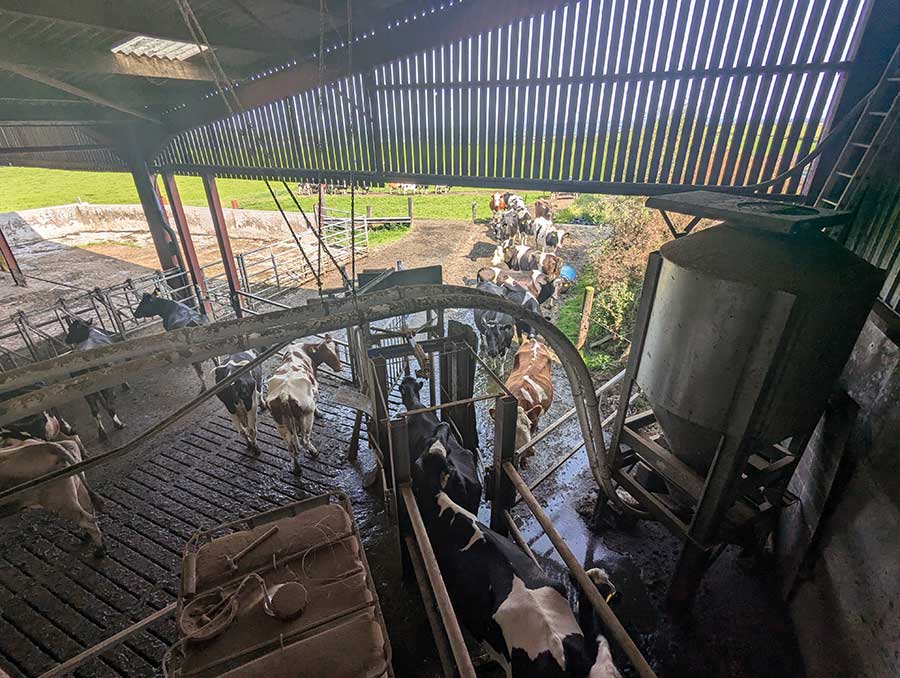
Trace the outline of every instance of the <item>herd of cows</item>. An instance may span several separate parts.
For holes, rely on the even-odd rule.
[[[492,658],[512,677],[620,678],[601,624],[585,594],[565,576],[551,577],[546,573],[556,571],[551,563],[528,554],[516,544],[478,520],[484,474],[478,450],[467,450],[433,411],[426,411],[418,395],[423,384],[408,376],[400,384],[402,402],[408,412],[407,421],[414,493],[454,610],[462,625],[478,640]],[[505,386],[517,400],[516,446],[521,452],[520,465],[532,451],[528,447],[540,415],[549,407],[553,396],[551,367],[558,359],[549,347],[540,341],[526,324],[517,326],[511,315],[476,310],[475,320],[488,355],[499,356],[509,351],[514,333],[522,334]],[[564,263],[556,254],[538,253],[522,243],[515,245],[516,257],[505,257],[513,243],[501,242],[495,267],[480,269],[476,285],[481,291],[502,296],[540,314],[540,303],[556,296]],[[491,203],[497,206],[495,223],[510,223],[508,205],[517,212],[515,234],[493,232],[499,238],[523,240],[523,236],[533,235],[544,250],[532,224],[542,217],[531,218],[519,197],[507,193]],[[616,592],[604,569],[588,569],[589,578],[605,596]]]
[[[490,267],[483,267],[477,272],[476,287],[480,291],[502,297],[538,315],[544,303],[556,301],[575,281],[575,270],[557,254],[567,234],[552,223],[549,202],[543,199],[536,200],[533,217],[521,197],[512,193],[493,193],[490,204],[492,212],[491,233],[498,242]],[[502,359],[509,352],[516,334],[521,337],[511,371],[505,385],[518,401],[516,436],[516,448],[523,451],[518,461],[524,465],[534,450],[527,446],[537,429],[539,417],[549,408],[553,398],[551,367],[558,359],[550,348],[536,339],[529,324],[502,312],[478,310],[473,313],[484,351],[490,359]],[[530,237],[534,239],[534,248],[525,243]]]
[[[550,577],[534,557],[476,519],[483,492],[484,468],[477,450],[467,450],[433,411],[426,411],[420,398],[421,381],[406,376],[398,387],[407,412],[413,489],[457,617],[512,677],[563,676],[586,678],[616,678],[620,677],[593,607],[567,577]],[[210,375],[215,383],[233,379],[218,395],[250,450],[257,451],[257,410],[267,408],[288,448],[297,472],[301,450],[314,457],[318,453],[311,437],[318,399],[317,370],[323,364],[338,373],[342,367],[334,340],[327,334],[322,341],[289,344],[281,354],[281,363],[265,381],[261,365],[234,378],[234,373],[257,358],[257,352],[248,349],[215,361]],[[478,271],[477,289],[506,298],[538,314],[542,304],[558,297],[575,278],[556,252],[565,237],[544,214],[532,218],[518,196],[497,194],[493,233],[500,239],[493,266]],[[516,446],[523,464],[532,451],[528,446],[542,413],[548,410],[553,398],[551,367],[558,360],[552,350],[537,338],[531,327],[501,312],[475,311],[475,321],[485,354],[496,359],[507,354],[516,335],[520,336],[506,387],[517,399]],[[56,410],[24,418],[0,430],[0,490],[9,488],[80,461],[85,453],[79,437]],[[83,473],[38,488],[5,509],[42,508],[55,512],[82,528],[100,557],[104,553],[103,538],[96,519],[103,502],[88,486]],[[206,320],[187,305],[146,293],[133,314],[137,317],[160,317],[165,330],[201,325]],[[65,341],[79,351],[111,343],[114,337],[83,320],[71,319]],[[106,434],[101,411],[105,410],[116,428],[124,427],[115,410],[115,389],[109,388],[86,398],[102,439]],[[604,570],[595,568],[587,573],[603,594],[615,591]],[[199,363],[194,366],[205,390],[205,371]],[[524,243],[528,236],[535,237],[535,250]]]
[[[329,334],[322,342],[289,345],[281,355],[282,363],[267,381],[266,395],[263,399],[262,369],[258,367],[236,378],[216,395],[231,415],[235,426],[252,450],[256,450],[258,408],[268,408],[291,453],[295,470],[299,470],[299,451],[305,448],[310,455],[317,454],[311,435],[318,393],[317,368],[323,363],[337,373],[342,369],[336,346]],[[28,416],[0,428],[0,490],[6,490],[51,472],[69,467],[83,460],[86,451],[80,437],[56,409]],[[83,474],[75,474],[37,488],[2,506],[2,516],[26,509],[46,509],[81,527],[94,546],[95,555],[102,556],[105,550],[96,512],[102,509],[102,501],[89,487]],[[136,318],[160,317],[165,331],[205,324],[205,318],[184,303],[160,297],[158,293],[144,295],[133,313]],[[72,317],[64,342],[80,352],[115,342],[115,336],[92,325],[92,321]],[[97,426],[100,440],[108,438],[101,411],[106,411],[116,429],[125,427],[115,408],[115,388],[106,388],[85,397]],[[245,350],[215,361],[211,373],[216,384],[258,357],[254,350]],[[2,398],[7,399],[41,388],[45,385],[38,382],[28,387],[4,392]],[[203,364],[195,363],[194,368],[204,390],[207,386]]]

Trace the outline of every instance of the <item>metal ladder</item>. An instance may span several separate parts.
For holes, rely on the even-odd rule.
[[[832,209],[847,209],[865,177],[869,167],[900,116],[900,45],[897,46],[878,83],[870,94],[864,109],[849,136],[846,144],[842,150],[816,201],[816,206]]]

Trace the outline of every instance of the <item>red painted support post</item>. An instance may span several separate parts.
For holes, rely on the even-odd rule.
[[[181,243],[187,267],[198,295],[198,302],[204,314],[208,316],[212,308],[209,302],[205,278],[201,269],[187,221],[179,191],[173,174],[167,173],[163,175],[163,180],[176,227]]]
[[[229,289],[231,304],[238,318],[243,317],[239,295],[237,293],[240,289],[240,284],[234,256],[231,247],[230,239],[227,229],[224,214],[213,174],[203,174],[202,179],[211,215],[212,221],[222,260]]]
[[[25,277],[21,270],[12,250],[2,230],[0,230],[0,264],[2,264],[2,268],[10,273],[16,285],[24,287],[27,285]]]

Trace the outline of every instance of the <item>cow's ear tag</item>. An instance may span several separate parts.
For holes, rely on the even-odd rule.
[[[450,477],[449,473],[443,472],[441,475],[440,481],[441,489],[445,489]]]
[[[154,289],[153,294],[154,297],[159,297],[160,295],[160,291],[158,287]]]

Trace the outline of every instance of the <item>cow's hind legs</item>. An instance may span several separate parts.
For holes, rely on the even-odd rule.
[[[257,445],[257,414],[260,403],[259,391],[254,391],[252,405],[247,415],[246,438],[248,445],[254,452],[259,453],[259,449]]]
[[[293,428],[279,423],[277,423],[277,430],[284,441],[287,442],[288,450],[292,460],[292,468],[294,473],[300,474],[301,468],[299,461],[299,439]]]
[[[201,383],[201,392],[206,391],[207,387],[206,385],[204,371],[201,363],[193,363],[193,367]]]
[[[86,539],[92,542],[94,546],[94,555],[99,558],[105,556],[106,551],[102,535],[97,522],[95,508],[90,498],[90,492],[80,477],[69,484],[71,494],[55,509],[62,517],[71,521],[80,527],[86,535]]]
[[[99,440],[104,441],[108,440],[108,435],[103,423],[100,411],[100,394],[91,394],[91,395],[84,397],[88,404],[92,416],[96,422]]]
[[[115,395],[113,389],[106,389],[100,392],[101,403],[111,418],[114,426],[117,430],[125,429],[125,424],[119,418],[117,414],[114,402]]]
[[[319,453],[312,441],[311,436],[315,416],[313,412],[304,413],[301,418],[300,424],[301,432],[301,439],[305,448],[306,448],[311,456],[316,457]]]

